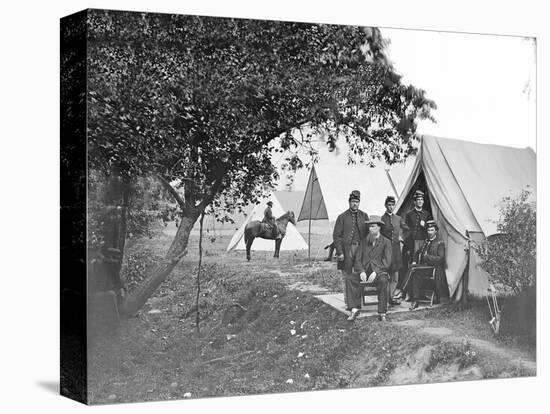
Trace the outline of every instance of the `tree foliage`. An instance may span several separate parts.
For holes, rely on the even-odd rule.
[[[114,182],[120,181],[131,187],[143,177],[154,177],[179,206],[180,227],[163,263],[141,300],[167,276],[186,250],[190,230],[202,212],[209,208],[215,211],[220,220],[230,220],[229,212],[240,211],[273,187],[279,177],[272,160],[276,154],[284,155],[289,169],[294,170],[303,166],[295,150],[309,145],[313,134],[323,134],[330,149],[343,142],[349,151],[351,161],[369,156],[392,163],[401,161],[413,152],[417,119],[430,118],[435,105],[422,90],[403,84],[384,53],[387,43],[376,28],[176,15],[90,10],[88,16],[88,118],[89,168]]]
[[[500,219],[497,225],[498,234],[488,238],[484,245],[477,248],[479,254],[483,261],[480,266],[488,273],[492,282],[504,292],[510,291],[517,294],[536,283],[536,205],[534,201],[530,201],[530,189],[524,189],[516,198],[507,197],[503,199],[500,208]]]
[[[299,146],[291,131],[306,125],[313,131],[327,131],[327,144],[334,146],[341,136],[349,144],[351,154],[370,153],[391,163],[398,161],[414,151],[412,144],[417,118],[429,117],[433,102],[425,98],[423,91],[402,83],[382,52],[386,44],[377,29],[359,27],[169,15],[93,11],[89,19],[89,121],[90,163],[93,168],[111,171],[114,164],[124,174],[135,176],[157,174],[168,181],[178,179],[183,191],[186,209],[204,208],[215,198],[220,207],[240,207],[257,197],[260,190],[269,188],[278,177],[271,160],[273,153]],[[267,144],[280,136],[280,149]]]

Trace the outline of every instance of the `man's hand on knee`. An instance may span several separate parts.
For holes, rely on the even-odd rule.
[[[373,283],[375,280],[377,275],[376,272],[373,271],[369,276],[369,277],[367,281],[367,283]]]

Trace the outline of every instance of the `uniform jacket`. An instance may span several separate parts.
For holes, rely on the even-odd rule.
[[[405,249],[413,253],[414,251],[414,240],[425,240],[427,236],[425,225],[426,221],[433,219],[431,215],[427,210],[421,210],[420,212],[413,208],[413,209],[406,213],[404,218],[401,222],[401,227],[403,231],[403,238],[405,241]],[[421,225],[421,221],[424,221],[424,226]]]
[[[395,214],[390,215],[386,212],[381,216],[381,220],[385,223],[381,228],[381,234],[392,242],[392,264],[389,272],[398,271],[402,266],[402,256],[400,242],[400,237],[402,233],[401,224],[402,218]]]
[[[391,243],[388,239],[381,235],[375,240],[374,244],[369,244],[366,238],[362,239],[358,250],[355,256],[353,268],[356,272],[367,272],[367,276],[369,276],[369,268],[378,274],[384,272],[388,272],[391,265],[392,255],[392,248]]]
[[[354,259],[351,253],[351,245],[353,233],[358,231],[359,235],[358,239],[361,240],[367,235],[367,227],[366,222],[370,217],[364,212],[360,210],[357,211],[357,228],[354,228],[352,214],[349,209],[339,215],[336,221],[333,233],[333,239],[336,255],[344,254],[343,270],[351,274]]]
[[[436,267],[436,277],[446,281],[445,268],[445,243],[438,235],[435,239],[431,241],[427,239],[424,242],[421,248],[415,253],[415,260],[418,264],[422,264]]]
[[[268,206],[264,211],[264,217],[263,222],[268,223],[274,225],[276,220],[274,216],[273,215],[271,207]]]

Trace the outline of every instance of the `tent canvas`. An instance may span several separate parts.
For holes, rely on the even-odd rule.
[[[254,207],[252,211],[233,236],[227,248],[227,251],[236,250],[246,250],[244,238],[244,233],[246,226],[250,221],[257,220],[261,221],[263,218],[263,213],[267,205],[267,201],[272,201],[273,205],[272,210],[275,217],[279,217],[286,213],[276,196],[272,193],[269,197],[263,199]],[[293,224],[289,222],[287,227],[285,236],[281,243],[280,251],[308,250],[308,246],[304,239]],[[275,247],[275,241],[257,238],[253,242],[251,249],[253,251],[274,251]]]
[[[396,205],[396,213],[402,216],[412,207],[412,195],[416,189],[420,189],[426,193],[426,205],[431,208],[434,219],[438,222],[441,236],[446,243],[446,273],[451,295],[461,296],[463,292],[461,282],[465,269],[469,272],[467,291],[475,295],[485,295],[488,284],[487,274],[478,266],[479,260],[474,247],[487,237],[497,232],[496,223],[499,218],[499,204],[504,197],[517,195],[528,186],[535,194],[536,190],[536,156],[533,150],[475,143],[426,135],[421,138],[421,146],[410,176],[406,182]]]
[[[328,152],[321,154],[320,162],[316,167],[316,172],[320,188],[322,192],[329,220],[334,222],[340,214],[349,208],[348,197],[352,190],[359,190],[361,194],[360,209],[371,215],[381,215],[385,211],[384,202],[387,196],[397,196],[388,178],[387,169],[394,183],[398,190],[402,188],[414,164],[414,156],[405,162],[389,166],[381,161],[376,161],[374,167],[362,163],[358,163],[349,165],[347,154],[343,151],[337,155]],[[309,177],[304,177],[304,188],[307,183]]]

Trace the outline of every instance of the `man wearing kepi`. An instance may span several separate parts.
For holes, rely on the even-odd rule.
[[[389,305],[399,305],[400,303],[392,298],[392,294],[397,285],[398,279],[398,272],[402,265],[401,240],[402,242],[401,231],[401,217],[393,213],[395,205],[395,198],[392,196],[387,196],[385,202],[386,212],[382,215],[381,219],[384,224],[381,229],[381,234],[390,241],[392,246],[392,254],[391,265],[388,271],[390,280],[388,285],[389,297]]]
[[[362,282],[373,283],[376,285],[378,297],[378,313],[380,321],[385,321],[388,304],[388,287],[389,279],[388,270],[390,269],[392,257],[392,247],[391,243],[388,239],[381,235],[380,230],[384,223],[378,216],[373,216],[367,222],[369,234],[362,240],[355,258],[353,269],[359,273],[359,277]]]
[[[279,231],[277,224],[276,219],[273,214],[272,210],[273,202],[268,200],[266,209],[264,211],[264,217],[263,222],[268,224],[270,225],[272,229],[272,233],[274,238],[277,239],[281,237]]]
[[[425,278],[429,277],[431,272],[414,271],[415,266],[435,266],[435,303],[449,304],[449,291],[445,271],[445,243],[438,235],[438,227],[435,221],[430,220],[426,222],[427,236],[421,248],[416,252],[415,263],[411,266],[409,283],[412,299],[411,309],[418,307],[418,300],[422,298],[421,291]]]
[[[360,193],[357,189],[351,192],[348,200],[349,204],[349,209],[339,215],[336,221],[333,233],[333,241],[338,259],[338,269],[342,270],[344,282],[344,297],[347,309],[350,313],[349,320],[355,319],[358,314],[361,307],[361,289],[358,282],[352,273],[353,264],[360,241],[366,236],[367,230],[366,222],[368,221],[368,215],[359,209],[360,199]]]
[[[412,260],[414,254],[420,247],[427,236],[426,229],[426,222],[432,219],[431,213],[423,209],[424,201],[424,194],[421,190],[416,190],[413,196],[414,202],[414,208],[406,213],[404,218],[401,222],[404,242],[403,249],[403,253],[407,259],[405,264],[406,269]],[[400,280],[398,287],[402,290],[404,280]],[[402,275],[407,275],[404,271]]]

